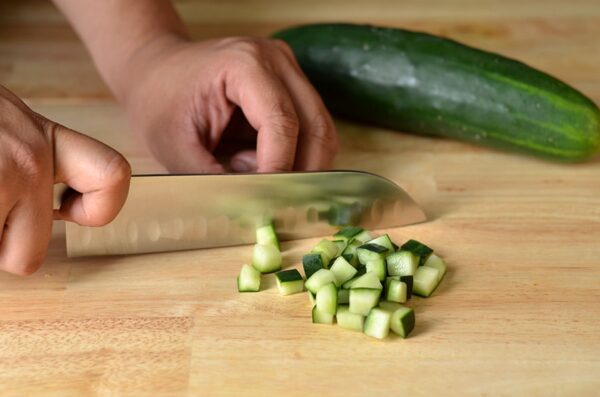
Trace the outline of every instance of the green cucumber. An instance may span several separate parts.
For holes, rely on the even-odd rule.
[[[256,228],[256,244],[266,245],[271,244],[280,251],[280,245],[274,227],[272,223]]]
[[[365,274],[357,278],[353,279],[352,283],[347,287],[351,289],[360,288],[366,288],[377,289],[381,290],[383,288],[378,276],[376,272],[366,272]]]
[[[424,297],[428,297],[435,289],[439,283],[441,279],[439,275],[439,270],[433,267],[423,266],[417,267],[417,269],[413,277],[413,293],[420,296]]]
[[[407,291],[407,284],[399,280],[391,280],[386,286],[386,297],[387,301],[395,302],[400,303],[406,303],[408,294]]]
[[[262,273],[268,273],[276,271],[281,268],[282,259],[280,251],[272,244],[256,244],[254,247],[252,264],[256,269]]]
[[[431,254],[427,260],[425,261],[424,266],[432,267],[438,269],[439,273],[439,278],[438,283],[442,279],[446,272],[447,268],[447,267],[443,259],[438,256],[434,254]]]
[[[369,261],[384,258],[389,250],[387,248],[377,244],[364,244],[356,249],[356,253],[358,257],[358,261],[362,264],[366,264]]]
[[[322,239],[313,249],[310,253],[320,253],[322,261],[325,268],[328,268],[330,262],[333,258],[337,256],[338,250],[338,246],[332,241],[326,239]]]
[[[348,305],[339,305],[337,309],[336,316],[337,324],[342,328],[361,332],[363,331],[365,318],[364,316],[350,312]]]
[[[281,295],[289,295],[301,292],[304,290],[304,281],[300,273],[295,269],[289,269],[291,270],[286,270],[276,273],[276,280],[277,286]]]
[[[406,338],[414,328],[415,322],[415,317],[413,309],[405,307],[399,304],[392,302],[382,301],[379,305],[380,308],[391,313],[390,324],[390,329],[395,333],[403,338]]]
[[[364,328],[364,334],[380,339],[384,339],[388,336],[391,324],[391,314],[389,311],[378,308],[374,308],[370,310],[370,311],[365,321]]]
[[[330,270],[326,269],[320,269],[309,277],[306,281],[305,284],[306,289],[310,291],[315,295],[319,289],[323,286],[327,284],[336,282],[334,274]]]
[[[344,240],[348,242],[348,243],[352,241],[355,237],[364,231],[363,227],[351,226],[341,229],[332,236],[336,239]]]
[[[379,259],[371,260],[366,262],[366,268],[367,272],[374,272],[378,277],[380,281],[384,281],[386,277],[386,264],[385,259],[381,258],[377,258]]]
[[[378,305],[381,294],[381,289],[359,288],[355,289],[351,289],[349,296],[349,309],[352,313],[359,314],[364,316],[368,315],[371,309]]]
[[[237,279],[238,292],[256,292],[260,290],[261,273],[252,266],[246,264],[241,267],[240,273]]]
[[[387,269],[388,274],[392,276],[398,276],[413,275],[415,272],[419,264],[419,257],[415,254],[409,251],[402,250],[391,254],[386,257]]]
[[[512,150],[562,161],[582,161],[600,152],[600,110],[593,102],[575,89],[555,78],[515,60],[467,46],[451,40],[424,33],[399,29],[350,24],[314,24],[292,28],[276,33],[274,37],[284,40],[290,45],[301,67],[332,112],[349,118],[398,130],[458,139],[502,149]]]
[[[321,269],[324,269],[325,267],[323,263],[321,255],[318,253],[310,253],[312,254],[307,254],[303,256],[302,260],[304,272],[307,279],[311,277],[314,273]]]
[[[423,265],[424,263],[433,252],[431,248],[420,242],[412,239],[402,245],[400,248],[401,251],[409,251],[418,256],[419,258],[419,265]]]
[[[347,262],[344,257],[339,256],[334,262],[330,269],[330,270],[334,275],[336,279],[336,285],[338,287],[354,277],[357,273],[357,269]]]
[[[384,247],[388,249],[388,253],[391,253],[395,251],[395,245],[388,235],[386,234],[379,237],[373,239],[367,242],[369,244],[376,244]]]
[[[363,244],[358,240],[354,240],[350,243],[349,243],[342,253],[341,255],[353,266],[357,267],[359,263],[358,261],[358,257],[356,253],[357,248]]]
[[[348,304],[349,302],[349,294],[350,290],[349,289],[345,289],[342,288],[338,289],[338,305],[343,304]]]
[[[312,310],[312,322],[318,324],[332,324],[334,323],[335,315],[318,311],[316,306],[314,306]]]
[[[329,283],[319,288],[319,289],[316,295],[316,307],[319,312],[328,314],[335,315],[338,303],[337,302],[337,289],[334,283]]]

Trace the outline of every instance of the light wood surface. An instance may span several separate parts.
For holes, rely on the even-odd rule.
[[[65,257],[64,226],[57,224],[46,263],[38,273],[25,279],[0,273],[0,396],[84,395],[179,396],[340,396],[451,395],[594,396],[600,392],[600,159],[581,165],[560,165],[449,141],[412,136],[338,121],[343,146],[335,167],[367,170],[387,176],[402,185],[427,210],[429,223],[387,231],[398,241],[412,237],[428,242],[447,259],[450,269],[441,286],[430,299],[412,299],[418,322],[411,338],[380,341],[333,326],[312,326],[306,294],[280,298],[269,276],[266,290],[257,294],[237,294],[234,281],[241,264],[250,259],[250,246],[137,256],[70,260]],[[178,5],[196,38],[249,34],[263,35],[292,23],[328,20],[368,22],[426,30],[509,55],[563,78],[600,103],[600,3],[594,0],[532,2],[519,0],[495,1],[333,1],[220,0],[216,1],[180,1]],[[0,80],[42,114],[110,143],[128,156],[136,172],[160,171],[160,167],[131,139],[125,117],[97,75],[82,45],[60,16],[47,1],[3,1],[0,5]],[[284,243],[286,267],[298,267],[300,257],[317,239]]]

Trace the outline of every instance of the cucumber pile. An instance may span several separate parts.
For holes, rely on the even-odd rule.
[[[423,297],[430,296],[442,280],[447,268],[442,258],[435,254],[431,248],[416,240],[409,240],[400,246],[396,245],[387,234],[375,238],[367,231],[359,227],[346,227],[336,233],[332,240],[323,239],[301,259],[306,279],[295,269],[280,271],[282,262],[279,243],[272,225],[257,228],[257,242],[255,246],[252,265],[243,265],[237,280],[239,292],[259,292],[261,273],[277,272],[275,276],[280,295],[289,295],[307,290],[312,310],[312,322],[318,324],[332,324],[336,321],[340,327],[361,332],[378,339],[386,338],[390,331],[405,339],[415,326],[415,315],[413,309],[403,306],[414,294]]]

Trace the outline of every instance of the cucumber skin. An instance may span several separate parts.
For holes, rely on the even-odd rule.
[[[286,41],[292,49],[302,69],[321,95],[331,112],[356,120],[410,132],[460,139],[500,149],[516,151],[565,162],[583,161],[600,152],[600,111],[594,103],[578,91],[557,79],[517,61],[492,53],[472,48],[451,40],[408,30],[349,24],[315,24],[301,26],[277,32],[273,37]]]

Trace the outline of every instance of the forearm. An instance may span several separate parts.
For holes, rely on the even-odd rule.
[[[127,86],[135,77],[134,68],[131,64],[138,53],[152,51],[155,46],[157,51],[164,45],[169,45],[171,41],[188,37],[186,30],[169,0],[53,0],[69,20],[84,42],[102,76],[119,100],[126,102]]]

